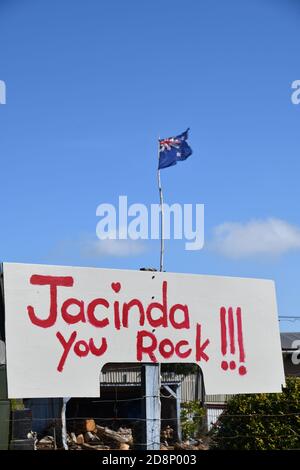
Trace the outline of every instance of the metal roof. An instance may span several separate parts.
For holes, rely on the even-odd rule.
[[[296,346],[295,343],[293,346],[294,341],[299,341],[300,343],[300,332],[287,332],[285,333],[280,333],[281,339],[281,344],[282,350],[291,350],[295,349],[295,350],[299,348],[299,342]]]

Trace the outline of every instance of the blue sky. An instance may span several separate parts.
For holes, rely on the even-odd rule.
[[[300,3],[296,0],[209,0],[120,1],[0,0],[0,80],[6,81],[7,103],[0,106],[1,209],[0,260],[9,261],[137,269],[142,266],[159,266],[159,246],[157,242],[145,242],[141,249],[111,251],[96,250],[96,206],[105,202],[116,204],[120,195],[127,195],[129,204],[137,202],[149,204],[158,202],[156,175],[157,159],[157,136],[167,137],[191,128],[189,140],[194,152],[186,162],[162,171],[166,203],[205,203],[205,248],[197,252],[184,250],[184,241],[167,241],[166,246],[166,271],[172,271],[275,279],[280,315],[300,315],[300,214],[299,155],[300,107],[291,103],[291,83],[300,78]],[[283,330],[300,330],[300,322],[280,324]],[[215,236],[217,226],[222,238]]]

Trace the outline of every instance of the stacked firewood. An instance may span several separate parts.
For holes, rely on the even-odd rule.
[[[209,441],[207,438],[197,439],[187,439],[179,443],[175,438],[175,433],[173,428],[168,425],[162,429],[161,434],[161,441],[160,450],[209,450]]]
[[[187,440],[183,442],[179,442],[175,443],[174,448],[174,450],[182,450],[180,451],[189,450],[209,450],[209,441],[204,439],[199,439],[195,440],[193,439],[191,440]]]
[[[69,450],[129,450],[133,448],[133,434],[131,428],[121,427],[115,430],[96,424],[94,419],[86,419],[84,420],[76,420],[67,435],[67,442]],[[166,426],[161,432],[161,441],[160,450],[209,450],[209,443],[206,438],[200,439],[191,439],[180,442],[176,442],[174,430],[170,426]],[[44,436],[41,440],[36,440],[35,447],[38,450],[54,450],[58,448],[55,438],[50,436]]]
[[[100,426],[95,423],[94,419],[87,419],[87,420],[76,422],[76,432],[70,432],[68,435],[68,445],[70,450],[84,449],[89,450],[108,450],[112,449],[125,450],[129,450],[133,443],[132,430],[128,428],[124,428],[120,427],[117,431],[115,431],[107,427]]]
[[[67,433],[67,442],[69,450],[109,450],[113,449],[124,450],[129,450],[133,443],[132,430],[128,428],[124,428],[120,427],[117,431],[96,424],[94,419],[78,420],[73,431]],[[55,439],[51,436],[45,436],[36,442],[36,450],[54,450],[56,447]]]

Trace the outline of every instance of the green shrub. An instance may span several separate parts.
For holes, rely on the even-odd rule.
[[[189,401],[191,402],[181,403],[181,423],[182,435],[183,439],[186,439],[197,436],[200,430],[203,425],[205,416],[205,411],[198,401]]]
[[[228,402],[226,411],[220,417],[218,423],[210,433],[213,440],[213,446],[218,449],[260,450],[289,449],[300,449],[300,379],[289,377],[286,382],[286,388],[284,388],[282,393],[266,394],[236,395]]]
[[[25,408],[22,399],[11,399],[11,410],[14,411],[19,410],[23,410]]]

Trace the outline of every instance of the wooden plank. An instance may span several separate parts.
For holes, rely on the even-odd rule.
[[[145,446],[147,450],[159,450],[160,448],[161,415],[160,386],[161,386],[160,369],[160,364],[156,364],[144,364],[142,368],[142,383],[143,387],[145,412],[144,414],[145,418]]]
[[[70,397],[64,397],[63,400],[63,404],[61,412],[62,428],[62,440],[63,446],[65,450],[68,450],[67,435],[66,413],[66,409],[67,403],[70,399]]]

